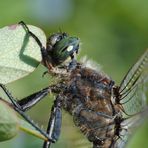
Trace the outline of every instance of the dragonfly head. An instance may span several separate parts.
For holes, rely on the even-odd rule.
[[[47,50],[49,54],[49,55],[52,59],[53,64],[56,65],[62,64],[64,62],[68,60],[66,59],[70,59],[70,60],[74,58],[74,56],[78,53],[80,40],[76,37],[72,37],[65,33],[57,33],[52,35],[48,38],[47,45]]]

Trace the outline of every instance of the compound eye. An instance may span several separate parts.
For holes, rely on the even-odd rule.
[[[53,36],[50,38],[50,44],[53,46],[63,38],[63,36],[61,35],[57,34]]]
[[[62,37],[64,36],[60,35],[58,37],[57,35],[56,42],[56,43],[60,41],[60,40],[64,38]]]
[[[68,34],[64,32],[62,34],[63,37],[68,37]]]

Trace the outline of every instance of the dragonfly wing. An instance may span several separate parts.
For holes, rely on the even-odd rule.
[[[131,140],[129,139],[133,137],[131,136],[135,134],[132,133],[136,132],[135,128],[136,129],[140,126],[138,125],[142,125],[142,124],[148,116],[148,107],[147,107],[143,109],[143,111],[131,117],[125,118],[122,122],[120,126],[121,126],[120,136],[115,142],[114,144],[113,142],[112,148],[124,148],[125,146],[126,145],[127,145],[129,140]]]
[[[123,106],[126,113],[130,115],[136,114],[137,113],[141,111],[146,105],[146,94],[148,90],[148,49],[147,49],[140,59],[139,59],[135,65],[131,67],[131,68],[126,75],[120,85],[119,94],[120,92],[121,99],[120,97],[120,102]]]

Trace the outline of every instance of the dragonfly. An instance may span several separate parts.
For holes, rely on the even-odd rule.
[[[147,110],[146,95],[148,88],[147,86],[148,82],[148,50],[146,50],[136,63],[131,67],[121,82],[119,86],[106,74],[96,68],[90,67],[87,62],[81,63],[76,60],[76,55],[79,49],[79,39],[75,37],[70,37],[65,33],[52,34],[47,41],[47,47],[42,46],[42,44],[35,34],[32,33],[24,22],[20,22],[28,34],[35,39],[41,50],[43,64],[47,67],[48,71],[46,73],[57,75],[61,80],[58,84],[47,87],[35,93],[20,100],[15,100],[4,84],[0,84],[0,86],[11,101],[13,107],[17,112],[43,135],[48,139],[44,141],[43,148],[48,148],[59,139],[61,130],[62,120],[62,109],[66,110],[73,118],[74,123],[90,142],[93,148],[119,148],[125,147],[132,130],[135,127],[140,125],[146,117]],[[39,127],[28,118],[25,112],[31,108],[51,92],[57,95],[55,100],[54,100],[46,132]]]

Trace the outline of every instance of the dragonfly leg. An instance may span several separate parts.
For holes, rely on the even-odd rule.
[[[20,100],[13,99],[15,98],[13,97],[12,97],[11,93],[9,92],[5,85],[1,84],[0,85],[0,86],[7,95],[7,96],[11,96],[11,97],[8,98],[11,100],[11,101],[13,105],[14,106],[18,108],[23,111],[29,110],[32,107],[36,104],[46,96],[50,93],[52,92],[56,93],[60,91],[59,88],[60,90],[60,85],[58,86],[59,85],[53,86],[55,85],[47,87],[39,91],[24,98]]]
[[[45,50],[45,49],[43,46],[41,42],[37,36],[29,30],[28,26],[22,21],[21,20],[18,24],[22,25],[25,30],[29,35],[33,37],[39,46],[40,48],[44,48],[43,50]]]
[[[31,94],[31,95],[26,97],[22,99],[17,101],[17,103],[20,107],[21,105],[21,110],[24,111],[29,110],[31,108],[40,101],[48,95],[48,94],[53,93],[60,93],[61,89],[61,87],[64,87],[63,84],[60,83],[60,84],[49,86],[39,91],[34,93],[35,94]]]
[[[0,83],[0,86],[8,97],[8,98],[11,102],[13,106],[20,109],[21,111],[21,107],[17,102],[17,101],[11,94],[8,90],[5,85]]]
[[[6,85],[0,84],[0,86],[4,91],[8,97],[12,104],[13,109],[18,113],[29,123],[39,132],[42,133],[40,134],[47,138],[47,141],[49,141],[53,143],[55,142],[50,136],[49,138],[49,134],[48,134],[44,131],[36,124],[33,122],[34,121],[30,119],[29,116],[26,115],[24,111],[21,110],[21,106],[17,103],[16,99],[14,99],[10,92],[9,92],[5,86]]]
[[[52,89],[50,87],[46,87],[48,88],[45,88],[35,93],[30,95],[31,96],[28,96],[22,99],[17,101],[17,103],[21,106],[21,110],[24,111],[29,110],[31,108],[40,101],[44,98],[50,93],[52,92]]]
[[[22,21],[20,21],[19,24],[22,25],[26,32],[33,38],[34,38],[38,45],[39,45],[41,52],[43,63],[44,65],[48,67],[48,69],[51,69],[52,67],[51,61],[52,61],[50,56],[48,54],[46,49],[42,44],[38,37],[33,33],[29,30],[28,26]]]
[[[61,100],[62,102],[62,96],[60,95],[58,95],[55,100],[51,110],[50,118],[48,124],[47,131],[46,131],[53,140],[54,138],[54,141],[57,141],[60,135],[61,130],[62,118],[62,105]],[[43,148],[50,148],[51,142],[49,141],[45,141],[43,145]]]

